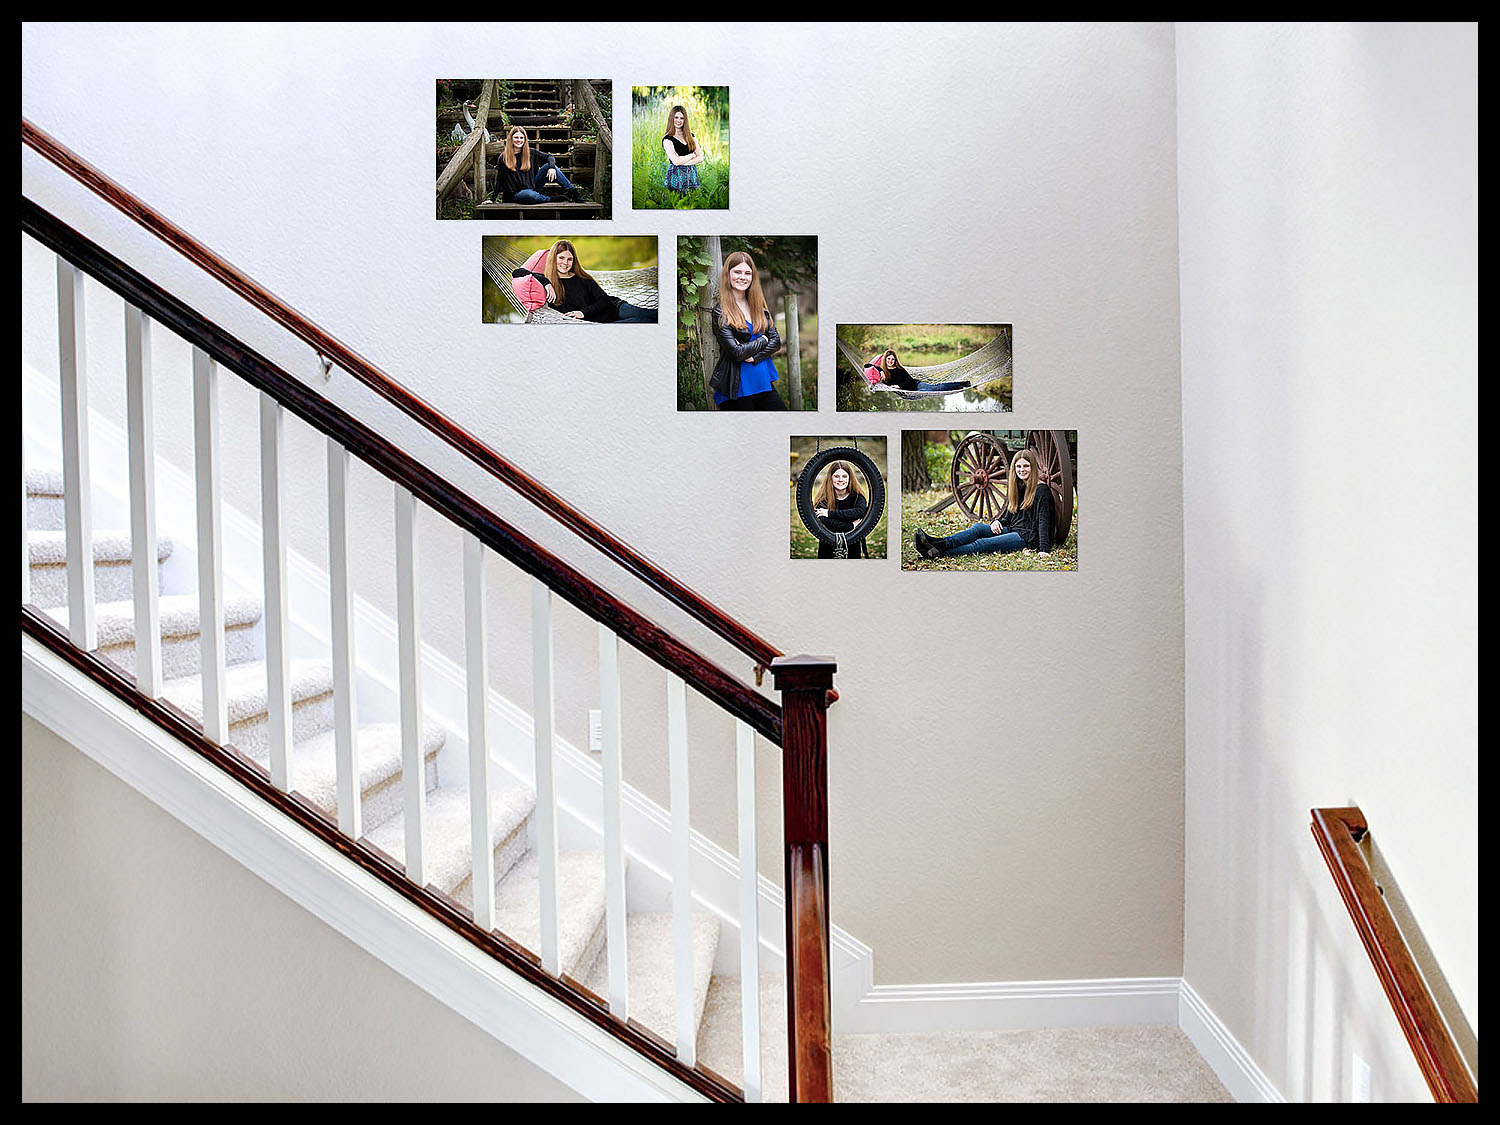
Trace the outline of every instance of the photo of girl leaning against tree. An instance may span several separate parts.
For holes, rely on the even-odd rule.
[[[710,315],[720,355],[710,381],[715,404],[722,410],[746,410],[773,411],[787,409],[775,387],[779,374],[771,357],[781,350],[782,342],[766,303],[754,259],[742,250],[726,257],[720,280],[718,299]]]
[[[658,309],[638,307],[606,292],[581,265],[574,243],[566,239],[559,239],[552,246],[542,271],[518,267],[510,273],[513,278],[532,277],[544,287],[548,306],[569,317],[599,323],[657,323]]]
[[[505,145],[501,157],[493,199],[497,202],[509,202],[527,205],[545,204],[553,200],[542,190],[548,185],[556,185],[569,201],[578,202],[584,199],[583,193],[570,182],[558,166],[556,156],[537,150],[532,150],[525,129],[520,126],[513,126],[507,131]]]

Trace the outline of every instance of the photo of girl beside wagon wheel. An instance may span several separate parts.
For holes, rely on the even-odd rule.
[[[882,437],[792,437],[791,442],[791,557],[830,559],[884,558],[887,552],[886,489],[885,475],[886,439]]]
[[[904,431],[902,435],[902,568],[909,570],[1077,570],[1077,431],[1047,430],[1006,431]]]

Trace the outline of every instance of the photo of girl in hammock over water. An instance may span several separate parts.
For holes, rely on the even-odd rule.
[[[838,411],[1010,411],[1012,404],[1013,382],[1010,324],[839,324],[834,335],[838,351],[837,404]]]
[[[483,237],[481,273],[484,323],[608,324],[658,322],[657,241],[655,237],[589,236],[570,238]]]

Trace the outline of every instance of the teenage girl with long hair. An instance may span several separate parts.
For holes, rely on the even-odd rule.
[[[728,410],[786,410],[775,384],[780,376],[771,357],[780,349],[782,343],[765,300],[755,262],[747,252],[737,251],[727,257],[719,281],[718,299],[710,314],[720,356],[709,381],[717,407]]]
[[[921,382],[915,379],[900,363],[893,349],[888,349],[865,364],[864,374],[870,385],[882,384],[896,388],[911,391],[923,390],[930,391],[957,391],[971,386],[970,381],[946,382]]]
[[[664,184],[670,190],[681,195],[696,189],[700,186],[698,167],[706,158],[690,128],[685,107],[681,105],[674,105],[669,113],[667,127],[662,144],[668,163],[664,176]]]
[[[993,552],[1010,553],[1030,548],[1045,556],[1053,549],[1053,533],[1056,525],[1052,491],[1035,452],[1029,448],[1020,450],[1012,459],[1007,474],[1007,491],[1005,509],[994,523],[977,523],[965,530],[946,537],[928,536],[921,528],[915,532],[913,541],[918,553],[929,560],[945,556]]]
[[[548,305],[571,318],[604,323],[657,323],[658,310],[638,307],[606,293],[594,278],[582,266],[573,243],[566,239],[558,239],[552,246],[546,258],[544,271],[540,272],[520,267],[511,272],[515,278],[530,276],[545,285]]]
[[[861,524],[869,510],[868,494],[859,476],[847,461],[834,461],[830,465],[820,484],[815,488],[813,498],[814,513],[822,524],[831,532],[846,534]],[[849,558],[866,557],[864,539],[849,545]],[[819,541],[818,558],[835,558],[835,546]]]
[[[531,148],[525,129],[518,125],[507,128],[493,199],[528,205],[545,204],[553,201],[539,188],[548,183],[555,183],[563,188],[568,199],[575,202],[583,200],[583,193],[570,182],[557,165],[555,156]]]

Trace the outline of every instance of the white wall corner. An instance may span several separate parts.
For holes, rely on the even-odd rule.
[[[1187,981],[1183,979],[1180,984],[1178,1025],[1237,1102],[1285,1102],[1286,1098],[1260,1068],[1248,1052]]]

